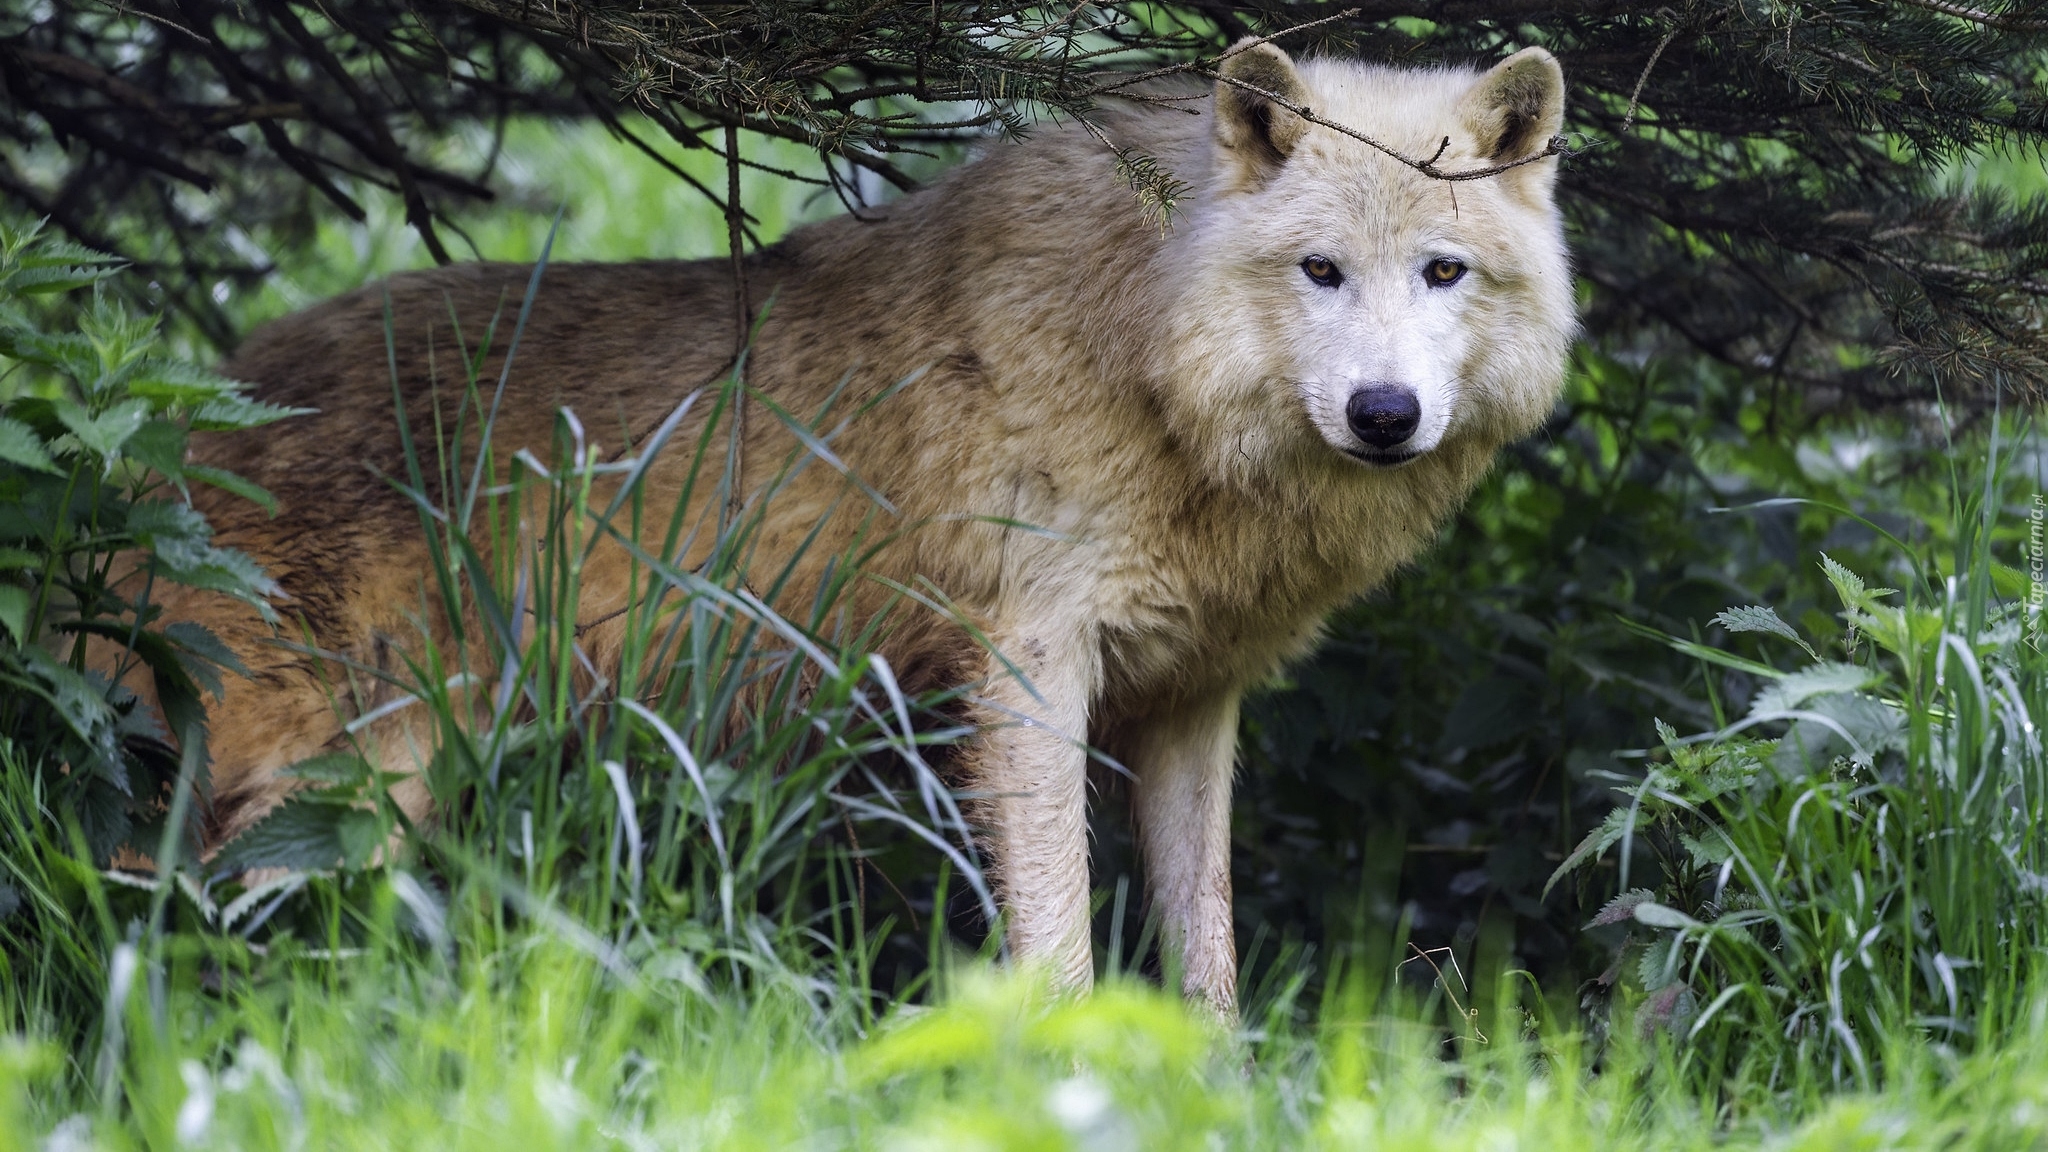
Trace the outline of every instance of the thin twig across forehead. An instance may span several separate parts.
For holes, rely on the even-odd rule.
[[[1467,181],[1490,177],[1555,156],[1569,158],[1580,154],[1580,150],[1571,148],[1564,136],[1552,136],[1541,151],[1511,162],[1481,168],[1447,172],[1435,165],[1449,147],[1449,137],[1444,138],[1436,153],[1426,160],[1415,159],[1355,129],[1317,115],[1310,107],[1292,102],[1278,94],[1236,78],[1221,75],[1217,67],[1230,58],[1278,39],[1357,16],[1360,10],[1355,8],[1237,43],[1213,59],[1189,61],[1120,78],[1096,87],[1090,95],[1111,94],[1143,82],[1180,74],[1199,75],[1260,97],[1308,121],[1351,137],[1432,179],[1447,181]]]
[[[1552,136],[1541,150],[1515,161],[1480,168],[1446,172],[1434,163],[1449,148],[1450,139],[1446,136],[1435,154],[1425,161],[1413,158],[1362,132],[1318,115],[1308,106],[1296,103],[1264,88],[1216,72],[1212,69],[1197,69],[1219,82],[1257,96],[1314,124],[1328,128],[1357,140],[1432,179],[1457,182],[1487,178],[1555,156],[1568,158],[1579,155],[1582,150],[1571,148],[1564,136]]]

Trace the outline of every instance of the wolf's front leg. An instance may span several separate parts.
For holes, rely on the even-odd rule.
[[[1161,918],[1164,946],[1178,953],[1184,995],[1202,1000],[1226,1019],[1235,1018],[1237,965],[1234,942],[1230,870],[1230,812],[1239,694],[1230,690],[1170,708],[1129,728],[1122,743],[1127,763],[1136,776],[1136,820],[1153,908]]]
[[[1085,991],[1093,982],[1093,961],[1090,930],[1085,740],[1097,669],[1091,637],[1046,629],[996,637],[997,647],[1023,675],[1028,684],[998,664],[984,691],[983,726],[974,755],[977,792],[984,794],[983,810],[1011,955],[1021,964],[1045,966],[1059,987]]]

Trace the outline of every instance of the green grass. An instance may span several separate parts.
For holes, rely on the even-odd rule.
[[[620,977],[556,937],[504,937],[444,968],[397,936],[342,965],[307,960],[226,995],[173,994],[156,1025],[143,987],[132,987],[119,1098],[95,1097],[67,1054],[46,1043],[0,1043],[0,1148],[33,1147],[57,1131],[87,1147],[567,1149],[629,1148],[1119,1149],[1123,1148],[1640,1149],[2022,1149],[2048,1142],[2048,1019],[2038,1008],[2000,1049],[1961,1058],[1905,1042],[1883,1093],[1810,1094],[1728,1126],[1669,1073],[1669,1045],[1609,1044],[1596,1075],[1582,1037],[1501,1022],[1483,1044],[1450,1045],[1412,1001],[1361,1007],[1363,997],[1337,997],[1314,1022],[1295,1026],[1282,1013],[1254,1039],[1230,1036],[1151,986],[1116,982],[1082,1003],[1049,998],[1025,979],[959,966],[933,1009],[902,1008],[866,1027],[785,989],[739,1001],[700,995],[649,966]]]

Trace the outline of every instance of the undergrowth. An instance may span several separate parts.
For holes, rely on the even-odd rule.
[[[1607,772],[1621,801],[1557,868],[1551,884],[1612,853],[1620,892],[1589,920],[1588,927],[1624,926],[1614,966],[1595,985],[1641,994],[1637,1023],[1678,1036],[1681,1064],[1730,1097],[1819,1086],[1875,1086],[1886,1037],[1915,1036],[1941,1051],[2000,1044],[2033,1007],[2028,998],[2048,969],[2048,766],[2037,721],[2048,701],[2048,666],[2038,613],[1997,591],[2024,589],[2020,571],[1996,561],[1994,531],[2024,505],[1996,425],[1979,476],[1957,469],[1952,554],[1932,557],[1900,545],[1890,570],[1905,576],[1899,589],[1880,587],[1825,555],[1815,557],[1840,605],[1822,632],[1803,634],[1767,605],[1734,605],[1711,621],[1732,636],[1754,637],[1763,659],[1669,635],[1664,641],[1725,675],[1707,677],[1708,688],[1749,688],[1749,697],[1713,695],[1714,730],[1684,737],[1663,722],[1647,770]]]

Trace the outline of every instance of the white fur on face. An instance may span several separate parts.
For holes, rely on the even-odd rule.
[[[1292,249],[1307,249],[1293,268],[1292,317],[1274,317],[1288,334],[1276,352],[1283,361],[1282,378],[1294,388],[1314,427],[1330,446],[1348,454],[1376,454],[1379,450],[1361,440],[1350,426],[1346,408],[1355,392],[1368,387],[1391,388],[1414,395],[1420,406],[1420,421],[1411,438],[1393,450],[1406,453],[1426,452],[1439,445],[1458,411],[1462,370],[1474,343],[1469,323],[1482,278],[1471,246],[1431,220],[1382,211],[1364,210],[1317,212],[1328,224],[1291,230],[1268,250],[1275,265]],[[1427,270],[1438,259],[1464,264],[1468,272],[1452,285],[1431,286]],[[1316,283],[1299,265],[1314,255],[1335,266],[1339,279],[1331,286]]]
[[[1220,191],[1189,238],[1215,291],[1201,291],[1188,328],[1229,353],[1210,362],[1196,386],[1215,436],[1236,442],[1239,471],[1262,448],[1267,462],[1306,448],[1356,457],[1380,454],[1353,432],[1345,410],[1354,392],[1375,384],[1412,392],[1420,407],[1420,424],[1397,453],[1427,453],[1460,433],[1502,441],[1527,433],[1547,414],[1557,391],[1574,322],[1571,283],[1548,161],[1499,176],[1454,184],[1426,178],[1359,142],[1324,128],[1314,127],[1268,181],[1248,190]],[[1447,135],[1452,143],[1437,163],[1448,169],[1485,166],[1458,115],[1459,101],[1478,78],[1469,72],[1407,72],[1312,60],[1300,67],[1318,113],[1377,137],[1409,155],[1431,156]],[[1301,267],[1311,255],[1330,261],[1343,277],[1335,288],[1317,284]],[[1465,274],[1451,285],[1432,285],[1427,269],[1440,258],[1465,265]]]

